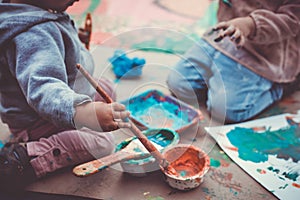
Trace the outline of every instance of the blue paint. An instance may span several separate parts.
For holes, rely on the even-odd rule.
[[[141,76],[142,72],[142,69],[146,62],[145,59],[135,57],[131,59],[127,57],[125,52],[121,50],[116,50],[114,53],[113,57],[109,58],[110,63],[112,64],[112,68],[115,75],[118,79],[123,78],[133,78]]]
[[[0,139],[0,150],[4,145],[4,144]]]

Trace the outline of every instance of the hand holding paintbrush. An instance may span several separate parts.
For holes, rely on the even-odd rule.
[[[129,122],[127,123],[131,124],[127,127],[131,129],[131,130],[137,137],[145,147],[151,154],[154,157],[158,160],[158,162],[163,169],[165,170],[172,171],[170,172],[174,171],[169,164],[163,157],[162,155],[157,149],[148,139],[135,125],[134,123],[129,120]],[[91,84],[101,96],[105,99],[107,103],[112,103],[113,101],[106,93],[91,76],[80,64],[77,64],[77,67],[79,70],[84,76]]]

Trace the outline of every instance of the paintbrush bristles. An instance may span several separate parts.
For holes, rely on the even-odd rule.
[[[113,103],[113,101],[109,95],[107,95],[107,94],[99,85],[89,73],[79,64],[76,65],[76,66],[78,69],[83,75],[90,83],[103,98],[107,103]]]

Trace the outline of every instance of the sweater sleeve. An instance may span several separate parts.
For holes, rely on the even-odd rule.
[[[254,21],[256,27],[256,31],[249,38],[253,43],[268,44],[275,43],[283,40],[290,37],[295,37],[299,33],[300,25],[300,4],[298,0],[286,0],[277,10],[276,12],[269,11],[264,9],[258,9],[249,14]]]
[[[74,117],[75,110],[74,106],[92,100],[89,96],[75,93],[68,85],[68,73],[65,64],[65,48],[62,35],[54,22],[50,22],[33,27],[27,31],[17,36],[14,40],[14,50],[15,54],[13,60],[15,60],[14,64],[10,65],[10,69],[18,81],[21,89],[26,98],[28,104],[42,117],[50,121],[59,127],[65,127],[74,128],[73,115]]]

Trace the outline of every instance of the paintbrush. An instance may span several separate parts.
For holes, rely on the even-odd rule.
[[[85,21],[85,24],[84,31],[88,33],[88,40],[85,44],[85,46],[89,51],[91,37],[92,33],[92,20],[91,13],[87,13]]]
[[[174,170],[169,164],[169,163],[158,150],[149,140],[136,126],[130,119],[128,122],[131,126],[130,127],[131,130],[134,134],[141,142],[144,146],[151,154],[154,158],[158,160],[159,165],[165,170],[169,171],[174,172]],[[78,69],[83,75],[90,83],[96,90],[104,99],[107,103],[113,103],[113,101],[101,87],[85,69],[79,64],[75,65]]]
[[[130,143],[123,148],[121,150],[109,155],[96,160],[90,161],[77,166],[73,169],[73,173],[77,176],[82,177],[88,176],[96,173],[108,167],[117,163],[126,161],[134,159],[143,159],[149,157],[150,155],[149,153],[137,138],[129,142]],[[158,144],[152,143],[157,147],[157,149],[161,150],[164,148]]]

